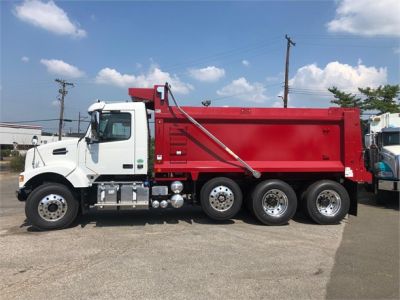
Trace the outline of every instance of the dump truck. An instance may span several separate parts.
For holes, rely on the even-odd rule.
[[[376,194],[378,202],[382,202],[388,195],[399,198],[400,186],[400,113],[385,113],[383,114],[371,116],[368,121],[368,132],[365,136],[365,157],[367,170],[370,171],[373,177],[371,190]]]
[[[371,175],[364,167],[359,110],[355,108],[332,108],[322,109],[294,108],[202,107],[180,106],[169,85],[165,84],[147,88],[129,88],[129,95],[133,101],[117,103],[96,102],[89,107],[90,124],[84,138],[61,141],[33,147],[26,155],[25,170],[19,176],[18,199],[25,202],[26,217],[32,225],[43,230],[68,227],[79,215],[95,210],[135,210],[178,209],[186,205],[200,205],[207,216],[217,221],[234,218],[243,206],[248,208],[261,223],[268,225],[286,225],[300,206],[318,224],[334,224],[339,222],[348,214],[357,215],[357,192],[359,184],[371,181]],[[154,154],[150,157],[152,135],[154,138]]]

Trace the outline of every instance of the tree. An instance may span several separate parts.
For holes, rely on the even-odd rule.
[[[335,100],[331,100],[331,103],[337,104],[341,107],[357,107],[362,109],[362,103],[363,105],[361,98],[360,98],[353,94],[344,92],[338,89],[338,88],[334,86],[332,87],[327,89],[333,94]]]
[[[373,89],[369,87],[365,88],[361,88],[357,89],[366,97],[363,102],[363,106],[364,110],[369,110],[378,111],[379,114],[388,112],[391,113],[400,112],[400,106],[398,102],[400,100],[398,99],[400,92],[400,85],[384,85],[377,88]]]

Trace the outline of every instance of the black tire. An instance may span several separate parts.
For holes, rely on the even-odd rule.
[[[29,196],[26,201],[25,210],[26,216],[33,226],[41,230],[59,229],[68,227],[77,217],[79,209],[79,204],[70,189],[64,185],[57,183],[46,183],[36,188]],[[59,218],[53,218],[56,220],[50,220],[51,215],[47,215],[47,220],[39,214],[39,207],[42,199],[50,199],[46,197],[52,194],[61,196],[65,200],[66,204],[64,208],[60,205],[55,204],[58,213],[58,207],[60,207],[60,214]]]
[[[344,187],[340,183],[330,180],[322,180],[314,183],[309,186],[305,193],[303,201],[304,201],[306,212],[312,220],[319,224],[323,225],[338,224],[348,213],[350,205],[350,198],[348,193]]]
[[[297,197],[295,192],[291,186],[280,180],[267,180],[258,184],[252,192],[252,211],[259,221],[267,225],[282,225],[287,224],[289,220],[293,217],[297,209]]]
[[[239,186],[236,182],[231,179],[224,177],[218,177],[210,180],[204,184],[201,190],[200,195],[200,200],[203,211],[211,218],[215,220],[225,220],[233,218],[237,214],[241,208],[242,204],[242,192]],[[226,200],[220,199],[222,200],[216,199],[220,196],[219,192],[223,198],[224,196]],[[225,210],[223,206],[229,206]],[[220,210],[219,208],[215,206],[220,206]]]

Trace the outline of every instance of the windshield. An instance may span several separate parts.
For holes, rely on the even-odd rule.
[[[400,134],[397,132],[392,132],[390,133],[383,133],[382,136],[382,144],[383,146],[396,145],[400,145]]]

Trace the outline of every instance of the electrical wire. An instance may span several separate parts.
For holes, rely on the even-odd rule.
[[[280,36],[276,36],[268,40],[263,40],[254,44],[258,46],[252,46],[250,45],[216,53],[192,60],[186,62],[170,65],[164,66],[165,69],[172,70],[183,67],[187,67],[201,63],[207,62],[211,60],[214,60],[221,57],[225,57],[235,55],[237,55],[261,49],[270,47],[276,44],[280,40]]]

